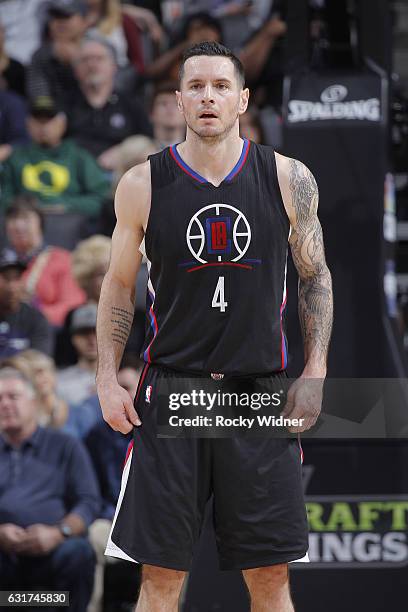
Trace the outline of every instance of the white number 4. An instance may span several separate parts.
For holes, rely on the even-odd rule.
[[[213,297],[212,302],[212,308],[220,308],[220,312],[225,312],[227,305],[228,307],[228,302],[225,301],[224,282],[224,278],[222,275],[218,280]]]

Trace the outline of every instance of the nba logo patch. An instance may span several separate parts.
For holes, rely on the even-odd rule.
[[[151,399],[152,385],[148,385],[146,389],[145,395],[145,399],[146,403],[150,403]]]

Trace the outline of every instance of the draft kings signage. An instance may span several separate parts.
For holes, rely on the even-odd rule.
[[[306,496],[306,502],[310,532],[309,539],[309,556],[311,563],[301,563],[298,567],[306,568],[382,568],[387,567],[394,568],[408,565],[408,495],[383,496],[361,495]]]

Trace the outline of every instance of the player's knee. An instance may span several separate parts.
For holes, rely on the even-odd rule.
[[[182,587],[186,572],[148,565],[144,565],[142,571],[142,588],[146,595],[165,597],[171,597],[178,598]]]
[[[256,595],[257,592],[266,590],[272,592],[282,589],[287,588],[288,584],[288,567],[287,563],[269,566],[256,568],[243,571],[243,575],[251,595],[252,596]]]

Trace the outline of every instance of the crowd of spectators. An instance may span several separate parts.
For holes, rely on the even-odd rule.
[[[0,581],[2,588],[70,590],[70,610],[96,612],[102,610],[105,563],[104,549],[114,513],[129,437],[114,431],[103,421],[95,388],[96,352],[96,314],[102,280],[109,262],[110,239],[115,223],[113,200],[116,184],[128,169],[154,153],[185,138],[185,122],[176,105],[178,69],[183,52],[190,45],[203,40],[217,40],[234,49],[244,63],[253,102],[241,122],[241,134],[257,142],[276,145],[266,117],[275,116],[279,125],[283,75],[282,50],[286,29],[284,0],[145,1],[95,0],[0,0],[0,463]],[[136,290],[136,309],[134,322],[119,374],[120,383],[134,397],[142,365],[139,355],[144,335],[147,267],[142,267]],[[113,609],[122,609],[120,600]]]

